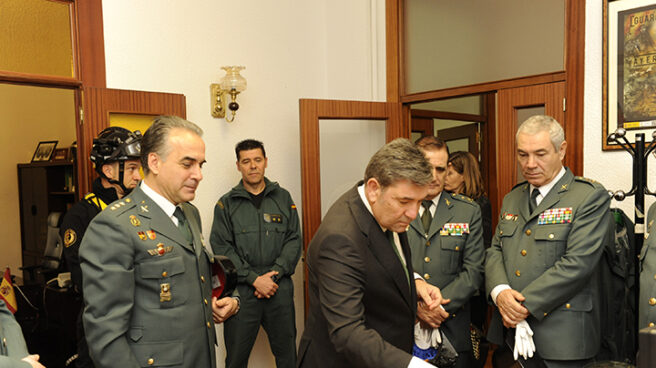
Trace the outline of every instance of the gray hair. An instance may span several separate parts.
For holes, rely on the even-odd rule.
[[[153,120],[153,124],[147,129],[143,136],[141,143],[141,154],[140,159],[144,173],[146,174],[150,172],[148,165],[148,155],[151,153],[157,153],[164,161],[169,154],[171,148],[168,144],[168,140],[171,130],[177,128],[186,130],[201,137],[203,133],[202,129],[194,123],[181,118],[177,116],[158,116]]]
[[[423,154],[413,143],[406,139],[402,138],[398,138],[385,145],[373,155],[369,162],[365,171],[365,182],[371,178],[375,178],[380,184],[384,188],[391,185],[400,180],[408,180],[417,185],[427,185],[433,181],[432,167]]]
[[[516,141],[520,133],[524,133],[529,135],[533,135],[544,131],[548,132],[551,142],[557,152],[565,139],[564,131],[559,122],[552,117],[545,115],[534,115],[525,120],[518,129],[516,135]]]

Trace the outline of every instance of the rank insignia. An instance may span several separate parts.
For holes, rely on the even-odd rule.
[[[557,208],[549,209],[539,215],[538,221],[538,225],[553,224],[558,224],[571,223],[572,219],[572,210],[571,206],[566,208]]]
[[[141,225],[140,220],[134,215],[130,215],[130,222],[133,226],[137,227]]]
[[[144,241],[147,239],[146,233],[142,231],[139,231],[138,234],[139,238]]]
[[[224,209],[224,205],[220,199],[217,203],[217,204],[222,210]]]
[[[147,205],[142,205],[140,206],[141,212],[149,212],[148,207]]]
[[[447,198],[445,201],[448,206],[450,206],[451,205],[449,200]]]
[[[130,203],[131,201],[131,199],[130,198],[126,198],[125,201],[126,203]]]
[[[462,236],[469,233],[469,223],[446,223],[440,230],[440,236]]]
[[[153,230],[150,230],[146,231],[146,234],[149,239],[154,240],[156,239],[156,234]]]
[[[168,283],[164,283],[160,284],[160,302],[166,302],[171,301],[171,291],[170,284]]]
[[[72,228],[71,230],[70,228],[65,231],[64,236],[64,245],[66,248],[73,244],[76,241],[77,237],[76,233]]]
[[[162,256],[167,253],[171,252],[173,248],[173,246],[166,246],[165,247],[163,243],[158,243],[156,249],[149,249],[148,252],[151,256]]]
[[[282,223],[282,215],[278,214],[266,214],[265,212],[264,217],[265,222]]]

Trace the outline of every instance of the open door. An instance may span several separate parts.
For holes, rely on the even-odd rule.
[[[117,114],[126,115],[153,116],[164,115],[176,115],[186,119],[186,100],[184,95],[167,93],[87,87],[83,89],[83,110],[80,115],[81,124],[77,127],[78,145],[78,193],[81,197],[92,190],[91,185],[96,175],[89,157],[94,137],[101,131],[109,126],[113,116]]]
[[[302,199],[303,255],[305,255],[310,241],[319,227],[322,217],[336,199],[359,180],[363,180],[363,173],[370,157],[384,144],[398,137],[409,137],[409,128],[407,119],[403,119],[401,103],[300,99],[301,170],[302,176]],[[308,276],[306,265],[304,268],[305,311],[308,306],[307,280]]]

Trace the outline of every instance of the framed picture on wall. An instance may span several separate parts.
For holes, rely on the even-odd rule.
[[[57,145],[58,141],[43,141],[39,142],[32,158],[32,162],[45,162],[50,161],[52,155]]]
[[[640,133],[650,136],[652,131],[656,130],[656,68],[656,0],[620,0],[612,1],[604,0],[603,92],[603,134],[602,138],[604,150],[622,149],[617,143],[607,141],[607,136],[620,128],[625,129],[629,142],[635,142],[635,134]]]

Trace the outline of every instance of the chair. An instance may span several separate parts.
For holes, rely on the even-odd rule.
[[[37,272],[45,276],[46,280],[43,281],[48,281],[48,275],[56,275],[60,268],[63,249],[63,243],[60,235],[59,234],[59,228],[64,215],[60,212],[51,212],[47,218],[47,227],[46,242],[44,252],[44,259],[42,264],[23,267],[20,267],[21,270],[29,272],[30,280],[36,280],[35,276]]]

